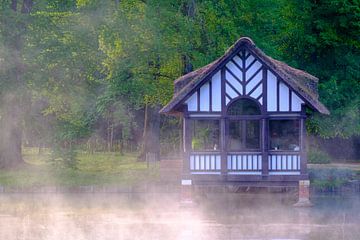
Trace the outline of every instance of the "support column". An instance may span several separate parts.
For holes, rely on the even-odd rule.
[[[187,112],[185,111],[183,122],[183,144],[184,148],[183,161],[182,178],[181,183],[181,191],[180,202],[183,206],[184,205],[192,204],[192,182],[190,166],[190,162],[191,142],[191,131],[190,120],[187,115]]]
[[[267,178],[269,174],[268,157],[268,134],[269,136],[268,129],[268,120],[264,118],[265,119],[261,119],[261,127],[262,145],[261,143],[262,151],[262,176],[263,178]]]
[[[300,169],[301,175],[306,176],[307,174],[307,151],[306,146],[307,136],[305,122],[305,116],[303,116],[300,120]]]
[[[300,126],[300,171],[302,178],[300,179],[304,180],[308,180],[307,165],[307,148],[306,150],[307,142],[307,135],[305,122],[306,118],[306,109],[305,105],[302,105],[301,111]]]
[[[227,180],[227,154],[226,147],[227,149],[226,142],[226,114],[226,98],[225,91],[226,93],[225,86],[226,79],[225,76],[225,68],[222,68],[221,71],[221,112],[220,127],[221,155],[221,172],[222,180],[225,181]]]
[[[220,123],[220,136],[221,146],[221,173],[223,180],[226,180],[227,176],[227,160],[226,141],[226,122],[225,118],[221,118]]]
[[[297,207],[309,207],[313,206],[313,205],[310,200],[310,181],[308,180],[301,180],[299,181],[298,198],[298,202],[293,206]]]

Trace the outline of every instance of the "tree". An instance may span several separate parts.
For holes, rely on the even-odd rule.
[[[309,126],[310,132],[326,137],[332,137],[336,136],[347,137],[360,134],[360,55],[360,4],[356,1],[341,0],[335,1],[315,0],[306,0],[308,1],[290,2],[283,9],[286,24],[284,29],[279,38],[278,45],[284,59],[296,67],[301,67],[318,77],[319,77],[319,92],[321,101],[330,109],[331,115],[327,116],[316,115],[312,117]]]
[[[1,38],[3,45],[1,48],[4,57],[0,75],[1,80],[1,98],[0,141],[0,168],[8,168],[15,167],[23,162],[21,153],[22,139],[22,121],[24,117],[24,113],[28,105],[28,92],[26,86],[26,80],[24,76],[26,68],[23,59],[22,52],[24,45],[24,37],[29,21],[29,14],[32,10],[33,4],[33,0],[23,0],[21,3],[16,0],[12,0],[11,4],[7,3],[2,3],[1,8],[1,17],[0,21],[1,25]]]

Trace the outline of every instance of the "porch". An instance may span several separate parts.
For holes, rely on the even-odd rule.
[[[301,152],[281,151],[264,153],[258,152],[229,152],[223,155],[219,152],[192,152],[184,160],[183,174],[189,177],[195,182],[199,184],[208,184],[216,182],[219,184],[226,182],[236,182],[237,185],[252,186],[269,186],[273,185],[278,186],[282,186],[297,185],[299,180],[304,180],[308,179],[306,168],[305,161],[301,161]]]

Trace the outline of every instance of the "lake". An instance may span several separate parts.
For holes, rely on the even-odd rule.
[[[68,240],[117,239],[177,239],[181,240],[194,239],[310,239],[318,240],[341,239],[360,239],[360,196],[319,195],[311,198],[315,206],[311,208],[293,208],[294,195],[290,194],[278,193],[267,194],[263,193],[215,193],[196,199],[196,203],[189,207],[182,207],[179,203],[179,198],[177,194],[151,194],[0,194],[0,239],[10,240],[15,239],[52,239],[57,240],[64,239]]]

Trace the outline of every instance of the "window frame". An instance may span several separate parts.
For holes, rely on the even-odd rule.
[[[283,116],[279,117],[271,117],[267,119],[267,138],[268,152],[271,153],[279,153],[283,152],[290,153],[299,153],[303,151],[302,140],[302,134],[301,121],[301,117],[288,117]],[[270,133],[271,135],[270,126],[270,121],[297,121],[299,122],[298,141],[299,150],[279,149],[280,150],[271,149],[271,138]]]
[[[229,152],[242,152],[240,153],[247,152],[261,152],[263,148],[262,123],[261,125],[262,119],[259,115],[255,118],[251,118],[241,117],[236,116],[234,117],[228,117],[226,121],[226,150]],[[245,130],[242,131],[241,136],[244,140],[244,146],[246,146],[247,139],[246,136],[247,135],[246,126],[247,122],[252,121],[256,121],[259,125],[259,148],[255,148],[251,149],[252,148],[246,149],[247,148],[241,149],[231,149],[229,145],[230,143],[230,121],[236,121],[241,122],[243,128],[245,125]]]
[[[263,146],[264,140],[263,127],[262,120],[265,118],[264,113],[264,107],[258,103],[258,101],[254,99],[247,97],[241,97],[239,98],[233,99],[228,105],[226,108],[225,131],[225,147],[227,152],[234,153],[248,153],[246,152],[252,153],[256,152],[257,153],[262,152],[264,148],[264,144]],[[245,127],[247,122],[252,120],[254,120],[258,121],[259,127],[259,148],[253,149],[229,149],[230,133],[230,121],[238,121],[242,122],[242,123]],[[252,115],[232,115],[228,113],[233,103],[243,100],[244,100],[252,101],[258,108],[260,114]],[[246,130],[242,132],[242,136],[241,136],[245,141],[244,145],[246,145],[246,134]]]
[[[190,140],[189,147],[191,153],[214,153],[221,152],[222,147],[221,144],[221,133],[222,135],[221,126],[221,118],[215,117],[204,117],[199,116],[195,117],[189,117],[187,121],[189,121],[190,126],[190,130],[189,135],[190,133],[189,140]],[[216,121],[218,122],[219,135],[218,138],[218,146],[217,150],[211,149],[201,149],[197,150],[193,149],[192,145],[193,137],[192,127],[193,121],[199,121],[197,120]]]

